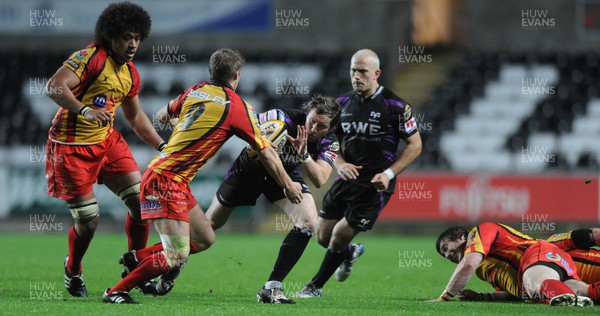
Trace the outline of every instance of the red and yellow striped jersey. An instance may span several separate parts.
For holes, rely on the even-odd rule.
[[[135,97],[138,93],[140,86],[140,80],[139,75],[133,63],[129,62],[119,66],[112,58],[106,48],[92,42],[87,48],[73,53],[63,64],[67,68],[73,71],[80,79],[80,84],[71,90],[76,98],[84,104],[94,109],[104,108],[113,114],[113,120],[106,126],[99,127],[96,122],[90,122],[82,116],[60,107],[53,120],[49,132],[49,138],[56,142],[70,144],[95,144],[103,141],[112,130],[116,109],[126,97]]]
[[[575,263],[577,269],[577,273],[583,282],[590,284],[600,282],[600,250],[592,248],[588,249],[572,249],[567,252],[572,258]]]
[[[535,239],[519,232],[507,225],[486,222],[473,228],[468,235],[467,242],[465,249],[465,254],[472,252],[478,252],[483,254],[484,258],[476,270],[476,274],[480,279],[489,283],[497,290],[507,291],[517,297],[521,297],[521,292],[518,282],[518,274],[521,258],[526,249],[532,244],[536,243]]]
[[[186,91],[168,104],[168,114],[179,117],[167,145],[159,156],[150,163],[149,168],[178,182],[190,182],[198,170],[202,168],[207,161],[214,156],[219,149],[231,136],[235,135],[243,139],[255,148],[262,149],[270,146],[267,139],[262,136],[254,110],[239,96],[228,85],[215,83],[204,82],[186,90]]]

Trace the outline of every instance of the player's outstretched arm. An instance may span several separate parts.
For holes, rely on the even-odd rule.
[[[483,254],[478,252],[470,252],[464,256],[462,260],[460,261],[448,283],[445,289],[442,293],[439,298],[429,300],[430,302],[447,301],[452,300],[456,294],[464,288],[474,273],[477,267],[483,259]]]
[[[286,196],[292,203],[297,204],[302,201],[302,186],[298,182],[293,182],[285,170],[277,152],[271,147],[266,147],[259,151],[260,162],[265,166],[265,168],[270,174],[284,190]]]
[[[121,108],[128,123],[139,138],[155,149],[160,150],[164,141],[156,131],[153,125],[146,114],[142,111],[140,103],[138,95],[134,97],[126,97],[122,103]]]
[[[484,293],[473,291],[469,289],[463,289],[457,293],[457,298],[461,301],[498,301],[496,302],[503,301],[519,301],[520,299],[514,296],[506,291],[498,291],[490,293]]]

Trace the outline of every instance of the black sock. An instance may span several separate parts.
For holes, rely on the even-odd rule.
[[[312,236],[312,233],[306,230],[303,230],[295,226],[287,235],[281,245],[278,256],[268,281],[277,281],[282,282],[283,280],[288,274],[299,260]]]
[[[336,253],[333,252],[329,249],[327,249],[326,253],[319,269],[317,273],[311,281],[317,288],[322,288],[342,262],[346,259],[348,251],[347,246],[344,251]]]

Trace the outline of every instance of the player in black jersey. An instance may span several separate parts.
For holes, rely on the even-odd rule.
[[[338,281],[343,281],[349,276],[354,262],[364,251],[362,244],[349,244],[359,232],[371,229],[381,211],[387,203],[394,191],[395,185],[394,177],[406,169],[421,153],[422,143],[412,111],[408,103],[377,82],[381,72],[377,55],[372,50],[364,49],[355,53],[351,59],[350,74],[353,90],[338,99],[342,107],[339,123],[335,130],[341,145],[341,150],[334,164],[339,176],[325,195],[322,209],[319,213],[317,240],[327,250],[318,272],[306,286],[295,295],[300,298],[322,297],[322,288],[334,272]],[[401,139],[406,145],[398,157],[396,153]]]
[[[285,238],[280,248],[278,257],[267,282],[257,294],[258,301],[265,303],[279,303],[294,304],[293,300],[286,298],[282,290],[282,282],[300,258],[316,228],[317,220],[317,209],[311,193],[302,176],[303,172],[316,187],[321,187],[329,178],[340,147],[332,128],[338,123],[340,106],[334,98],[316,95],[303,105],[303,111],[293,110],[274,109],[259,115],[259,124],[272,120],[284,121],[288,132],[287,142],[278,152],[285,169],[292,180],[301,183],[304,198],[300,204],[293,204],[286,199],[284,192],[259,161],[250,157],[247,150],[243,150],[227,173],[214,198],[206,214],[209,221],[215,230],[223,226],[237,206],[255,205],[259,195],[264,194],[269,201],[288,214],[294,226]],[[297,135],[296,139],[289,135]]]

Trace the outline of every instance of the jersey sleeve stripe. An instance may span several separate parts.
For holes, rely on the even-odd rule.
[[[97,79],[105,68],[106,60],[106,54],[96,54],[101,50],[99,49],[94,52],[94,53],[90,58],[86,67],[92,62],[96,62],[101,63],[100,69],[91,77],[83,76],[81,84],[74,92],[75,96],[77,100],[82,101],[85,95],[88,90]],[[102,61],[93,58],[102,58]]]

